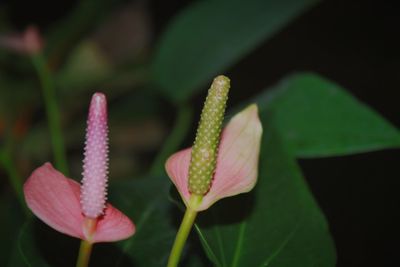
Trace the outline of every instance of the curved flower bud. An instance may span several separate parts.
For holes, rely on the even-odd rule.
[[[116,241],[127,238],[134,234],[135,227],[131,220],[118,210],[106,202],[107,173],[108,165],[107,112],[106,97],[100,93],[95,93],[92,99],[89,111],[83,175],[84,175],[82,187],[75,181],[66,177],[61,173],[54,169],[50,163],[46,163],[35,170],[24,184],[24,194],[28,206],[37,217],[56,230],[62,233],[85,240],[91,243]]]
[[[183,150],[172,155],[166,162],[166,171],[179,192],[185,204],[192,209],[196,211],[201,211],[207,209],[214,203],[222,198],[231,196],[250,191],[256,183],[258,172],[258,164],[260,147],[262,132],[262,126],[258,116],[258,108],[254,103],[233,117],[224,129],[221,138],[217,160],[217,164],[210,189],[204,196],[201,202],[195,206],[191,206],[190,199],[191,193],[188,188],[188,182],[189,166],[191,158],[191,148]]]

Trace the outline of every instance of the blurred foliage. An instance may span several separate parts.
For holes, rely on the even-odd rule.
[[[116,244],[99,244],[94,247],[93,266],[165,266],[181,214],[170,199],[170,183],[163,170],[164,160],[184,144],[189,132],[197,123],[193,120],[193,98],[216,75],[226,70],[315,4],[317,0],[253,0],[244,2],[235,0],[197,1],[191,3],[171,20],[161,37],[152,38],[154,31],[147,1],[84,0],[76,2],[76,7],[68,14],[52,24],[44,32],[46,62],[50,68],[62,117],[61,122],[66,145],[71,176],[79,181],[87,106],[92,93],[100,89],[108,96],[111,139],[111,172],[110,201],[135,221],[138,233],[130,239]],[[342,155],[400,147],[400,132],[370,108],[356,100],[338,85],[314,73],[299,73],[285,78],[274,87],[266,89],[252,99],[245,99],[233,111],[251,101],[258,103],[264,128],[258,184],[252,193],[222,201],[200,216],[196,229],[199,237],[192,237],[187,245],[183,266],[335,266],[336,260],[334,244],[325,218],[309,190],[296,161],[298,157],[321,157]],[[13,54],[3,49],[0,53],[0,101],[1,211],[0,266],[70,266],[79,244],[57,233],[29,215],[24,215],[24,204],[16,202],[17,196],[11,192],[22,191],[16,177],[27,177],[34,168],[53,158],[48,127],[38,78],[27,57]],[[0,6],[0,24],[2,31],[12,32],[14,28],[6,15],[7,3]],[[232,88],[233,94],[247,88]]]
[[[197,90],[215,76],[255,48],[261,42],[270,37],[289,22],[294,17],[314,4],[316,0],[304,0],[300,1],[290,0],[255,0],[245,4],[241,0],[227,1],[198,1],[176,17],[161,39],[154,61],[154,78],[160,89],[172,100],[178,102],[187,100]]]

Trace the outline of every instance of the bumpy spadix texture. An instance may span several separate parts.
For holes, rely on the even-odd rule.
[[[85,145],[82,186],[81,189],[81,204],[84,215],[90,218],[96,218],[102,214],[105,207],[106,199],[106,194],[108,175],[108,137],[107,114],[107,104],[105,96],[99,92],[93,95],[91,102],[87,122],[86,142]]]
[[[230,86],[230,80],[224,76],[217,76],[214,80],[208,93],[201,115],[201,117],[191,155],[191,160],[189,170],[189,192],[199,195],[203,195],[207,193],[210,187],[213,175],[216,167],[217,153],[223,119]]]
[[[234,116],[226,126],[222,132],[217,159],[217,164],[211,187],[202,199],[200,203],[193,206],[190,201],[191,193],[188,188],[188,181],[189,165],[191,158],[191,148],[180,151],[172,155],[166,162],[166,169],[169,176],[179,192],[186,206],[194,210],[199,211],[207,209],[214,203],[220,199],[231,196],[250,191],[257,182],[259,154],[262,132],[262,126],[258,116],[258,111],[257,106],[253,104]]]
[[[83,186],[54,169],[50,163],[46,163],[34,171],[24,184],[24,192],[26,203],[35,215],[48,225],[62,233],[85,240],[91,243],[116,241],[128,238],[135,233],[135,226],[129,218],[109,203],[105,203],[105,196],[107,180],[107,116],[106,97],[100,93],[95,93],[92,99],[89,111],[84,170],[84,177]],[[87,218],[95,218],[96,225],[94,229],[88,229]]]

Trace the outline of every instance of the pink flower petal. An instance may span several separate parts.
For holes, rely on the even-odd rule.
[[[76,182],[67,178],[61,173],[54,169],[50,163],[46,163],[35,170],[24,184],[24,192],[26,201],[28,206],[37,217],[50,226],[60,232],[77,238],[84,239],[82,225],[84,218],[81,212],[80,199],[80,185]]]
[[[135,233],[135,226],[130,219],[126,216],[120,211],[108,203],[106,206],[104,217],[100,217],[96,229],[96,231],[91,241],[94,243],[99,242],[110,242],[117,241],[128,238]]]
[[[190,205],[189,204],[190,193],[188,187],[188,179],[189,167],[191,156],[191,148],[187,148],[176,153],[169,157],[165,165],[166,170],[168,175],[180,194],[186,206]]]
[[[43,41],[39,31],[35,26],[29,25],[23,33],[17,34],[19,33],[9,34],[0,34],[0,47],[22,54],[26,54],[31,55],[36,54],[42,50],[43,46]]]
[[[34,214],[44,222],[59,232],[78,238],[88,240],[83,231],[84,223],[85,218],[81,210],[80,197],[80,184],[71,179],[67,178],[59,172],[49,163],[45,163],[44,165],[36,169],[24,184],[24,193],[27,204]],[[100,242],[108,242],[121,240],[129,237],[134,234],[135,228],[134,224],[121,212],[109,204],[106,204],[105,214],[101,217],[98,220],[95,232],[93,236],[89,241],[93,243]]]
[[[204,210],[208,208],[217,201],[222,198],[250,191],[256,183],[258,171],[258,163],[259,153],[262,131],[262,127],[258,115],[258,110],[256,105],[251,105],[241,112],[234,116],[225,128],[222,134],[217,161],[217,165],[210,191],[204,196],[201,204],[197,207],[191,207],[198,211]],[[176,153],[169,158],[166,163],[166,169],[169,176],[177,188],[182,198],[188,207],[190,195],[188,188],[188,171],[191,154],[191,148]]]

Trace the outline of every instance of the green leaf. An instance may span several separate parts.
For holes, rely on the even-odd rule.
[[[244,2],[239,0],[222,0],[218,1],[198,1],[179,15],[172,22],[161,39],[160,44],[153,63],[154,77],[155,81],[160,88],[171,100],[178,102],[186,100],[197,90],[207,82],[243,57],[259,44],[269,38],[296,17],[314,4],[317,0],[253,0]]]
[[[270,98],[268,104],[260,104],[270,110],[279,131],[285,141],[297,156],[304,157],[336,156],[388,148],[400,147],[400,135],[399,131],[370,108],[354,98],[338,85],[314,74],[305,73],[291,76],[285,79],[266,96]],[[260,103],[265,102],[265,99],[258,99]]]
[[[39,251],[36,237],[34,233],[34,220],[30,220],[25,223],[20,232],[17,238],[11,258],[8,265],[10,267],[16,266],[27,267],[49,267],[48,263],[44,259],[40,251]]]
[[[193,251],[190,251],[190,252],[186,254],[189,254],[187,258],[187,262],[182,262],[181,266],[190,267],[199,267],[210,266],[210,264],[209,262],[205,262],[204,259],[203,259]],[[200,249],[201,251],[201,248]]]
[[[286,149],[272,127],[268,127],[265,131],[262,147],[258,183],[251,193],[245,194],[222,200],[200,215],[197,229],[209,258],[217,267],[260,266],[278,267],[289,266],[303,267],[316,266],[335,266],[335,251],[333,242],[330,236],[326,221],[305,183],[298,166],[294,159]],[[271,125],[271,121],[267,124],[265,120],[263,125]]]
[[[126,241],[118,243],[121,254],[126,260],[122,260],[121,256],[116,257],[116,263],[111,263],[103,266],[128,267],[135,266],[158,267],[166,266],[169,255],[177,230],[178,223],[180,215],[177,215],[172,208],[170,192],[171,184],[168,177],[160,176],[152,176],[113,184],[111,192],[111,199],[113,204],[120,209],[136,223],[136,232],[134,236]],[[188,251],[186,251],[187,257],[183,257],[182,266],[198,267],[203,266],[208,266],[208,262],[203,257],[203,255],[198,253],[198,247],[190,245]]]
[[[123,262],[121,256],[117,258],[116,263],[109,266],[135,266],[158,267],[165,266],[167,261],[172,244],[177,230],[171,225],[170,202],[168,201],[169,187],[170,183],[167,177],[145,177],[147,178],[136,179],[118,184],[114,184],[111,197],[113,205],[124,211],[126,215],[133,219],[136,225],[136,232],[134,236],[126,241],[118,243],[122,253],[128,258],[132,265]]]

